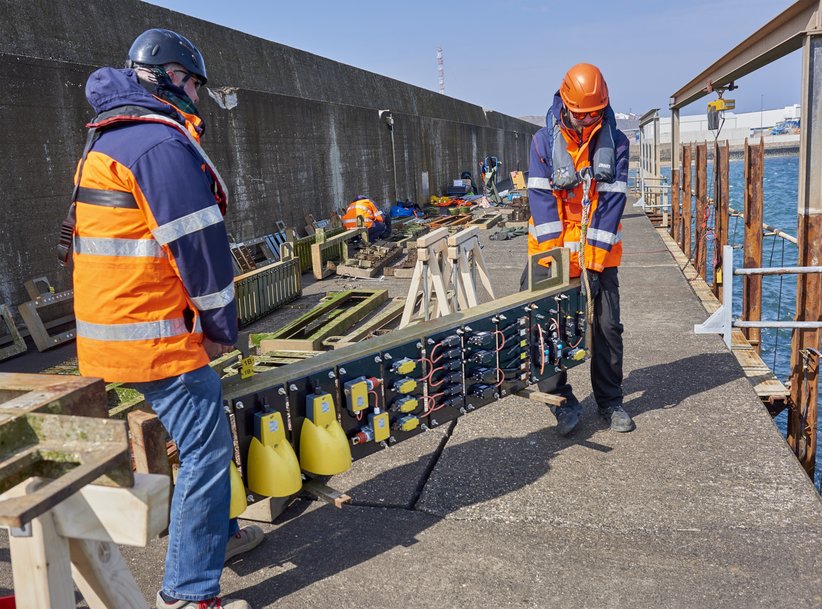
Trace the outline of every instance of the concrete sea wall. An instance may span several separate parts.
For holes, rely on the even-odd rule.
[[[203,144],[228,184],[233,201],[227,220],[229,231],[240,240],[272,232],[277,219],[302,228],[306,212],[322,218],[361,192],[384,204],[394,197],[391,137],[377,111],[390,108],[394,119],[398,196],[419,200],[446,187],[464,169],[476,174],[478,161],[490,153],[503,160],[503,171],[527,170],[530,138],[539,127],[447,96],[134,0],[85,1],[5,0],[0,5],[0,129],[5,136],[0,153],[0,190],[3,194],[4,217],[0,237],[0,300],[12,305],[27,300],[22,283],[35,276],[47,276],[58,289],[70,288],[70,275],[57,265],[54,248],[59,226],[69,203],[74,169],[85,139],[83,124],[93,116],[84,96],[85,79],[100,65],[120,66],[135,35],[151,27],[166,27],[184,33],[202,49],[208,66],[209,84],[199,106],[208,126]]]

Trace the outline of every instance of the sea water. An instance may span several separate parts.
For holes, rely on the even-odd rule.
[[[794,156],[766,157],[764,161],[763,190],[763,218],[765,223],[796,237],[798,197],[799,157]],[[762,320],[793,320],[796,309],[796,275],[762,276]],[[791,371],[791,329],[762,329],[761,334],[761,358],[784,384],[788,379]],[[763,254],[762,267],[797,266],[797,246],[777,236],[765,236],[763,240]],[[729,162],[729,183],[730,207],[742,213],[744,205],[744,162],[740,159]],[[734,267],[743,267],[744,220],[733,216],[729,220],[728,243],[734,246]],[[741,316],[742,292],[742,277],[736,276],[734,280],[734,318]],[[707,239],[708,283],[713,282],[713,238]],[[822,450],[817,450],[816,487],[822,489]],[[783,411],[774,421],[784,436],[787,426],[787,411]],[[709,162],[707,170],[709,196],[713,197],[713,166]],[[663,175],[670,183],[670,168],[662,168]],[[822,405],[818,410],[822,416]],[[713,225],[713,217],[708,224]]]

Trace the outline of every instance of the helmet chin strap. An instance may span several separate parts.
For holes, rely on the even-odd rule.
[[[202,118],[193,102],[182,87],[175,85],[170,79],[163,66],[145,65],[133,65],[134,70],[141,85],[154,95],[170,103],[183,112]]]

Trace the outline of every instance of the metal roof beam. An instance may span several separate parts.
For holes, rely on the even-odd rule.
[[[691,81],[671,96],[669,104],[670,109],[681,108],[716,90],[800,48],[805,34],[822,30],[820,19],[822,0],[799,0],[719,59]]]

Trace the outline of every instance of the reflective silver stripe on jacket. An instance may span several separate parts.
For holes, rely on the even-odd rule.
[[[203,311],[221,308],[231,303],[234,298],[234,285],[233,281],[225,288],[218,292],[196,297],[192,297],[191,299],[199,311]]]
[[[183,318],[176,319],[122,324],[100,324],[82,321],[78,319],[76,323],[76,332],[78,337],[104,341],[134,341],[158,339],[174,337],[190,333]],[[202,332],[198,317],[194,332]]]
[[[533,224],[534,231],[531,233],[537,236],[543,236],[555,233],[561,233],[563,229],[563,222],[558,220],[559,221],[548,222],[540,224]]]
[[[218,206],[213,204],[212,206],[182,217],[157,227],[152,232],[155,238],[161,245],[165,245],[184,236],[201,230],[209,226],[222,222],[223,218]]]
[[[550,178],[544,177],[529,177],[527,184],[527,188],[532,189],[542,189],[551,190]]]
[[[610,184],[609,183],[599,182],[597,184],[597,192],[610,192],[627,193],[627,182],[623,181],[616,181]]]
[[[603,230],[588,227],[587,236],[588,240],[593,240],[613,245],[621,239],[620,235]]]
[[[563,243],[563,247],[568,249],[573,252],[578,252],[579,250],[579,242],[573,241],[575,242],[567,242],[567,241]]]
[[[86,237],[74,237],[74,249],[77,254],[122,257],[142,257],[165,258],[165,253],[161,246],[153,239],[94,238]]]

